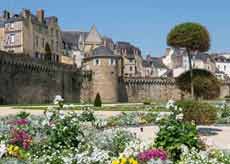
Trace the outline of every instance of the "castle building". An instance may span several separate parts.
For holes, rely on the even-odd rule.
[[[123,42],[119,41],[121,42],[117,42],[115,46],[116,51],[122,56],[123,60],[123,72],[125,77],[140,77],[141,75],[142,70],[143,70],[142,66],[143,60],[142,58],[140,49],[134,46],[127,42]]]
[[[12,17],[8,11],[4,11],[4,13],[0,22],[1,26],[0,25],[1,30],[0,31],[4,30],[3,39],[3,46],[0,47],[2,51],[12,52],[16,54],[25,54],[30,56],[34,58],[45,59],[55,61],[59,61],[61,53],[61,33],[57,17],[53,16],[49,17],[45,17],[44,10],[40,9],[37,12],[35,16],[28,9],[23,9],[20,14],[15,14]],[[51,50],[52,56],[50,57],[46,57],[46,50],[47,46]]]
[[[92,71],[92,88],[93,86],[92,92],[93,90],[92,95],[91,95],[93,99],[95,97],[97,93],[99,93],[104,103],[105,102],[117,102],[118,100],[119,81],[119,77],[121,77],[121,56],[117,54],[116,54],[108,48],[104,46],[99,46],[91,51],[84,59],[84,66],[88,68],[87,69]]]

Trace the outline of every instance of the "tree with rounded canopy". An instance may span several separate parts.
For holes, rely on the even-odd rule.
[[[209,33],[205,27],[200,24],[196,23],[189,22],[187,23],[183,23],[175,26],[169,33],[167,39],[167,44],[172,47],[175,48],[185,48],[188,56],[190,75],[190,82],[191,95],[193,99],[194,97],[194,91],[193,80],[192,61],[192,55],[195,55],[195,53],[208,51],[210,47],[210,38]]]
[[[194,94],[195,98],[212,99],[216,98],[219,96],[220,92],[220,83],[216,77],[210,72],[206,70],[202,69],[193,69],[193,76]],[[186,92],[191,93],[190,86],[190,71],[187,71],[176,78],[176,84],[181,90]]]

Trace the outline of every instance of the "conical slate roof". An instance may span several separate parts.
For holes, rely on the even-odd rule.
[[[95,25],[93,25],[87,37],[86,38],[85,42],[87,43],[96,44],[101,44],[102,43],[102,39],[99,33],[98,33]]]

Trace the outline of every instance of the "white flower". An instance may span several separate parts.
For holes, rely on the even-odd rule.
[[[0,145],[0,158],[2,158],[2,157],[7,151],[6,145],[3,143],[1,144]]]
[[[59,117],[62,119],[66,118],[65,117],[65,115],[64,111],[60,111],[59,113]]]
[[[63,102],[64,100],[60,95],[56,95],[53,102],[55,105],[59,104],[59,102]]]
[[[173,100],[169,100],[166,105],[166,108],[169,109],[175,106],[175,101]]]
[[[176,120],[182,120],[184,115],[182,113],[178,115],[176,115]]]
[[[46,116],[49,121],[53,115],[53,112],[46,112]]]

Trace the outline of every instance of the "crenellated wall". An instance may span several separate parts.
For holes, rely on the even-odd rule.
[[[82,80],[82,75],[81,71],[73,67],[65,65],[57,64],[46,63],[43,61],[34,60],[27,56],[11,54],[3,52],[0,52],[0,104],[21,104],[44,103],[48,103],[52,101],[55,95],[61,95],[68,101],[79,101],[80,99]]]
[[[110,76],[104,73],[105,78],[101,77],[97,79],[97,83],[95,82],[94,77],[96,73],[100,75],[102,74],[99,72],[83,71],[72,66],[60,64],[48,63],[41,61],[32,59],[27,56],[11,54],[0,51],[0,104],[18,104],[51,103],[55,95],[62,95],[67,102],[93,102],[95,98],[95,91],[104,89],[102,93],[117,95],[118,99],[118,102],[142,102],[147,99],[158,101],[173,99],[178,100],[186,96],[176,87],[174,79],[168,78],[119,78],[117,90],[112,90],[103,86],[107,86],[103,84],[113,85]],[[230,94],[230,83],[226,83],[221,88],[220,98]],[[100,71],[104,71],[107,69],[101,69]],[[102,102],[106,102],[106,100],[102,99]]]
[[[166,78],[146,78],[148,79],[142,78],[126,78],[120,83],[122,88],[123,88],[120,93],[121,99],[122,100],[126,99],[126,101],[131,102],[142,102],[146,99],[154,100],[158,100],[162,101],[172,99],[177,100],[181,99],[182,94],[181,92],[175,85],[174,79]],[[123,87],[122,85],[123,82]]]

